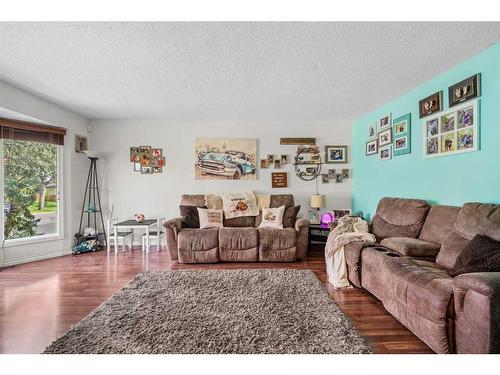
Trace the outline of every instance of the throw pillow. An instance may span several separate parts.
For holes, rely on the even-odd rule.
[[[193,206],[180,205],[179,207],[181,220],[182,224],[182,228],[199,228],[200,226],[199,217],[197,209],[199,207]],[[205,208],[207,207],[203,207],[201,208]]]
[[[461,253],[458,257],[454,268],[449,271],[450,276],[456,277],[455,276],[466,273],[483,272],[500,272],[500,242],[492,239],[484,235],[477,234],[465,246]]]
[[[223,210],[197,208],[199,217],[200,224],[200,228],[206,228],[219,227],[219,228],[223,227]]]
[[[263,208],[262,215],[262,220],[259,228],[267,227],[278,228],[283,229],[283,217],[285,209],[285,205],[277,208]]]
[[[299,211],[300,211],[300,205],[293,207],[287,207],[284,212],[283,221],[283,227],[286,228],[294,228],[295,226],[296,219]]]
[[[241,193],[226,193],[221,195],[223,203],[224,214],[227,219],[238,217],[251,216],[257,216],[259,213],[255,196],[252,192],[245,192]]]

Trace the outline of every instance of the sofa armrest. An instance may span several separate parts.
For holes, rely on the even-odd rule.
[[[500,272],[484,272],[482,273],[473,273],[463,274],[459,275],[454,278],[454,285],[460,288],[468,290],[472,290],[483,295],[487,297],[493,297],[495,296],[500,297]]]
[[[363,241],[354,241],[349,243],[344,246],[344,252],[348,271],[348,275],[349,281],[357,287],[361,289],[361,253],[364,247],[367,246]]]
[[[182,228],[182,222],[180,218],[174,218],[164,222],[164,227],[168,229],[169,228],[175,230],[177,234]]]
[[[307,229],[310,225],[310,224],[309,220],[302,218],[298,218],[300,219],[297,219],[295,224],[295,228],[297,232],[300,232],[301,228],[306,227]]]
[[[453,290],[455,309],[455,325],[456,347],[458,353],[500,353],[500,272],[485,272],[483,273],[472,273],[460,275],[454,278]]]
[[[165,233],[167,248],[167,250],[170,256],[171,260],[178,260],[177,242],[177,238],[178,234],[182,229],[182,222],[180,218],[175,218],[167,221],[163,224],[165,228]]]
[[[306,257],[308,248],[309,240],[309,224],[310,226],[309,220],[302,218],[297,220],[295,224],[295,228],[297,232],[297,243],[296,245],[297,257],[300,261]]]

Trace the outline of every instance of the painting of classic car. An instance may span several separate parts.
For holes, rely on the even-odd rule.
[[[235,180],[256,179],[256,139],[233,139],[229,138],[225,139],[215,138],[197,138],[195,146],[195,179],[231,179]]]

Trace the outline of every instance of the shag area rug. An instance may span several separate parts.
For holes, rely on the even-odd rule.
[[[354,328],[352,323],[340,310],[311,271],[305,270],[181,270],[142,273],[77,324],[63,336],[47,347],[44,353],[275,353],[371,353],[370,347]]]

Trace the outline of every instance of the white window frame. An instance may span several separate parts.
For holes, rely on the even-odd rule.
[[[57,195],[58,199],[57,212],[57,232],[45,235],[6,240],[4,236],[4,219],[5,221],[4,206],[4,148],[3,139],[0,139],[0,179],[1,183],[0,190],[0,206],[1,210],[0,217],[0,243],[3,248],[32,244],[49,241],[60,240],[64,238],[64,223],[63,218],[64,208],[63,183],[64,179],[63,172],[63,161],[64,147],[60,145],[57,145],[57,170],[58,174],[57,179]]]

